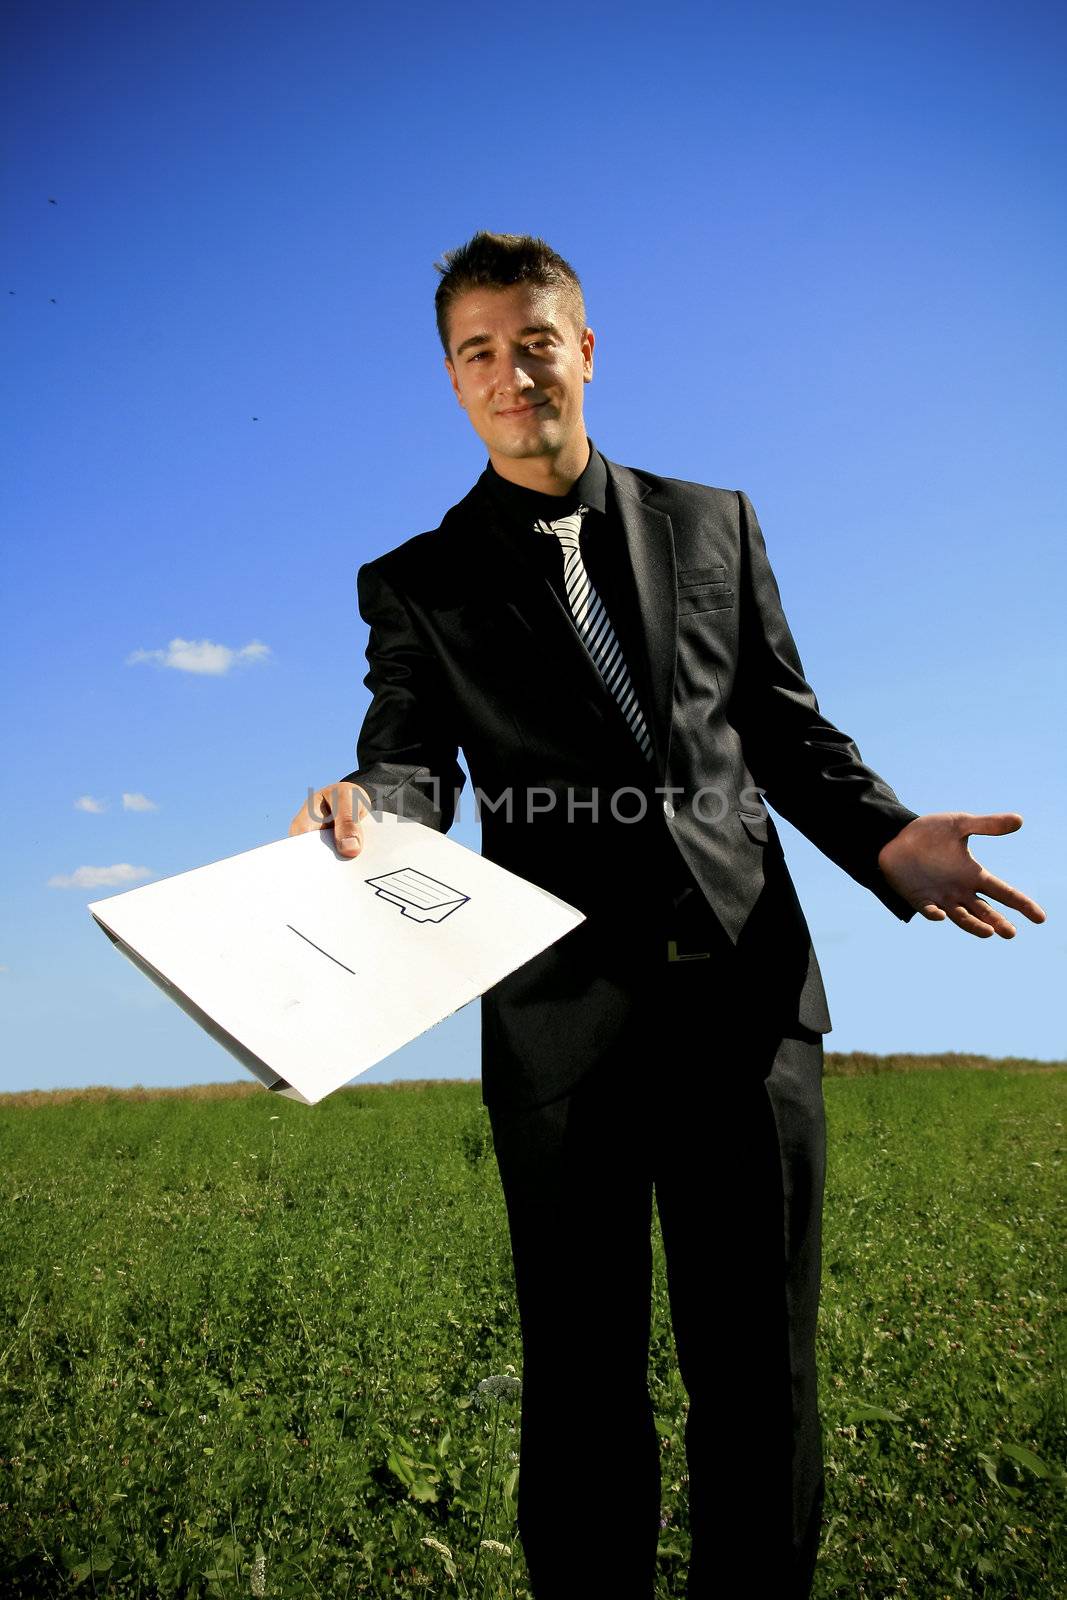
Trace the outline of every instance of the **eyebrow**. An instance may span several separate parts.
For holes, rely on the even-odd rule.
[[[524,338],[534,334],[549,333],[559,337],[559,331],[551,322],[533,325],[529,325],[521,329],[518,336]],[[480,333],[471,336],[461,342],[456,351],[457,356],[463,353],[467,348],[492,343],[492,336],[487,333]]]

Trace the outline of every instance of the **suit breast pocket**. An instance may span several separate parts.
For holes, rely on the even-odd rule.
[[[682,568],[678,570],[678,604],[679,614],[683,614],[730,609],[734,603],[734,590],[728,585],[725,565],[720,563],[702,567]]]
[[[678,597],[678,615],[730,609],[734,606],[735,600],[734,591],[722,585],[701,585],[689,588],[679,588]]]

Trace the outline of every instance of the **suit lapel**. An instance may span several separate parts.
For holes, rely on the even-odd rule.
[[[647,505],[648,488],[629,469],[604,457],[609,479],[614,490],[624,532],[627,553],[638,603],[652,695],[651,724],[659,781],[664,782],[669,752],[672,707],[677,657],[678,617],[675,552],[670,516]]]
[[[500,521],[492,498],[476,488],[454,508],[471,539],[468,593],[472,610],[499,628],[517,627],[537,654],[538,670],[554,678],[572,706],[576,700],[597,719],[620,730],[628,747],[637,748],[632,731],[579,636],[567,608],[530,553]],[[626,557],[636,592],[652,703],[645,710],[655,750],[655,768],[662,783],[667,764],[677,647],[677,599],[673,535],[669,516],[647,505],[648,488],[629,469],[604,458],[622,524]],[[645,676],[635,664],[634,675]]]

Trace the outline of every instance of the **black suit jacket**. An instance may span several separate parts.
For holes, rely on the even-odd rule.
[[[447,831],[465,781],[456,754],[462,748],[477,796],[484,855],[580,907],[588,920],[482,996],[482,1093],[487,1105],[538,1105],[569,1090],[629,1024],[629,1007],[651,960],[663,962],[671,914],[665,885],[677,882],[679,854],[707,912],[709,1034],[726,1007],[819,1032],[831,1026],[819,967],[774,824],[760,796],[905,922],[915,913],[890,887],[876,866],[879,849],[916,815],[862,759],[854,741],[822,716],[791,636],[755,513],[746,495],[630,468],[605,459],[623,530],[647,653],[641,672],[656,761],[646,763],[557,593],[503,528],[481,480],[440,523],[358,569],[359,611],[369,626],[367,686],[373,694],[357,742],[358,768],[345,776],[368,789],[375,806]]]

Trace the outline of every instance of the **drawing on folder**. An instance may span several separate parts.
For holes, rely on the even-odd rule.
[[[375,888],[376,894],[399,906],[402,914],[420,922],[440,922],[469,900],[469,896],[446,885],[413,867],[406,867],[365,880],[368,885]]]

